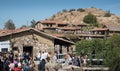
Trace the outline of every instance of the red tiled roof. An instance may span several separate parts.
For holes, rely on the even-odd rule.
[[[46,24],[59,24],[63,25],[68,24],[62,21],[54,21],[46,20],[42,20],[38,22],[41,22],[39,23]]]
[[[10,32],[10,30],[0,30],[0,36]]]
[[[56,24],[65,25],[67,25],[67,23],[62,21],[56,21]]]
[[[56,24],[55,21],[45,20],[41,20],[40,23],[45,24]]]
[[[55,39],[61,40],[69,43],[74,44],[73,42],[66,40],[65,40],[61,38],[59,38],[55,36],[53,36],[49,34],[47,34],[36,29],[32,28],[17,28],[19,29],[11,30],[0,30],[0,37],[6,36],[9,35],[9,37],[12,33],[15,34],[13,33],[18,33],[23,32],[29,30],[33,30],[47,36],[51,37]]]
[[[0,32],[0,36],[3,36],[8,35],[12,33],[17,33],[31,29],[29,28],[17,28],[19,29],[11,30],[1,30]]]
[[[104,37],[104,35],[94,34],[79,34],[79,36],[88,37]]]
[[[79,30],[81,28],[69,27],[59,27],[59,29],[64,30]]]
[[[106,31],[110,29],[107,28],[95,28],[90,31]]]

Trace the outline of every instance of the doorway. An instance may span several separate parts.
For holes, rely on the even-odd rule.
[[[30,56],[33,56],[33,47],[31,46],[24,46],[23,48],[23,52],[29,53]]]

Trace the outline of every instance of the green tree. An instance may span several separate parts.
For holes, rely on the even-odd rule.
[[[88,57],[90,58],[93,51],[95,51],[96,57],[97,58],[102,57],[104,60],[103,59],[105,66],[109,67],[110,71],[119,71],[120,69],[120,37],[119,39],[120,35],[120,34],[114,34],[113,36],[106,39],[107,40],[102,39],[98,39],[86,40],[81,40],[81,41],[76,43],[76,50],[78,54],[82,53],[85,54],[83,53],[90,55]]]
[[[81,54],[79,55],[83,56],[87,54],[89,59],[95,59],[93,58],[98,59],[104,58],[102,59],[104,59],[106,52],[105,43],[104,39],[94,39],[90,40],[81,40],[81,41],[76,43],[76,50],[77,54]],[[89,65],[91,65],[91,61],[89,61]],[[99,62],[99,61],[98,60],[98,62]]]
[[[110,42],[110,43],[112,47],[117,48],[115,47],[120,47],[120,35],[118,34],[113,34],[113,36],[107,40]]]
[[[95,39],[91,40],[81,40],[81,41],[76,43],[76,48],[77,54],[81,54],[79,53],[83,54],[81,55],[88,54],[90,58],[92,55],[92,54],[96,54],[96,57],[94,58],[99,58],[100,56],[100,58],[104,56],[105,55],[101,53],[104,51],[105,43],[103,39]]]
[[[30,27],[35,28],[36,21],[33,19],[31,22],[31,23]]]
[[[9,20],[5,23],[4,29],[12,30],[16,28],[12,20],[11,19]]]
[[[87,23],[93,26],[98,26],[98,24],[96,16],[90,13],[83,18],[83,22]]]
[[[111,17],[111,15],[110,11],[107,11],[104,16],[105,17]]]
[[[103,58],[105,50],[105,40],[103,39],[93,39],[92,41],[91,39],[92,45],[91,49],[93,53],[94,50],[95,54],[95,57],[98,58]]]
[[[110,69],[110,71],[119,71],[120,69],[120,47],[118,48],[112,48],[112,50],[109,50],[107,53],[107,55],[105,61],[106,67],[107,65]]]
[[[76,9],[70,9],[69,12],[76,11]]]
[[[62,12],[67,12],[67,10],[65,9],[63,9]]]
[[[27,28],[29,26],[23,25],[19,28]]]
[[[86,11],[82,8],[78,8],[77,11],[83,12]]]
[[[119,71],[120,69],[120,37],[119,39],[120,35],[118,34],[113,34],[113,36],[107,39],[106,44],[106,48],[107,48],[106,52],[105,61],[104,60],[105,65],[109,67],[110,69],[110,71]]]
[[[84,55],[91,53],[91,49],[89,49],[93,46],[92,45],[90,40],[82,40],[76,43],[76,50],[77,54]]]

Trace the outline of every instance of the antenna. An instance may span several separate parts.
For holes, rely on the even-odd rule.
[[[27,21],[27,25],[26,25],[28,28],[28,19]]]

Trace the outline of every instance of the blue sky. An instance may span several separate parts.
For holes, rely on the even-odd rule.
[[[0,0],[0,26],[1,24],[0,28],[1,30],[4,26],[5,22],[9,20],[10,19],[12,19],[14,23],[17,28],[23,25],[30,25],[30,21],[33,19],[37,21],[39,20],[43,20],[47,18],[48,18],[54,14],[56,14],[58,12],[64,10],[62,9],[67,9],[67,10],[71,9],[86,8],[94,7],[102,9],[105,11],[111,10],[110,11],[115,14],[120,15],[120,0]]]

